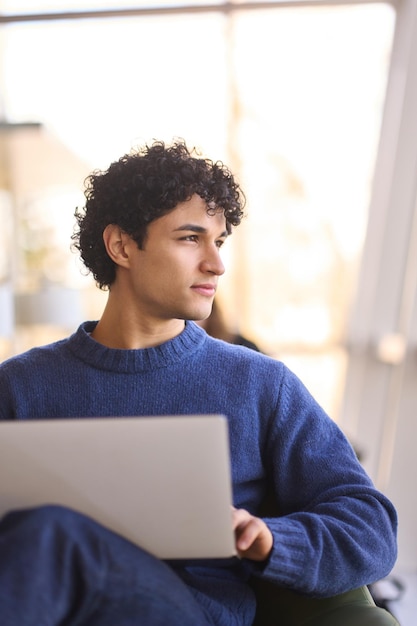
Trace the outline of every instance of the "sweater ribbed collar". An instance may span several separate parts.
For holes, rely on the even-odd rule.
[[[90,334],[96,326],[97,321],[88,321],[81,324],[78,329],[68,340],[68,347],[75,356],[90,365],[99,369],[123,373],[132,373],[167,367],[182,360],[203,345],[207,337],[206,333],[195,323],[187,321],[183,333],[156,347],[141,349],[115,349],[104,346],[93,339]]]

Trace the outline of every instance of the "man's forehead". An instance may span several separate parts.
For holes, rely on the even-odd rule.
[[[216,222],[218,224],[226,224],[226,219],[224,213],[224,211],[213,202],[208,203],[197,195],[195,195],[190,200],[180,203],[169,213],[166,215],[171,216],[172,221],[176,221],[185,223],[189,223],[205,225],[211,225]]]

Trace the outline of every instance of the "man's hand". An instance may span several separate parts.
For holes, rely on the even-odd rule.
[[[250,514],[249,512],[243,509],[236,509],[232,506],[232,512],[233,528],[235,532],[236,546],[239,556],[243,558],[247,558],[256,561],[263,561],[269,556],[273,543],[273,538],[270,530],[263,520]]]

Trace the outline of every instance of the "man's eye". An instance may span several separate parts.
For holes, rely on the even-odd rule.
[[[217,247],[220,248],[224,245],[225,241],[226,240],[218,240],[216,243]]]

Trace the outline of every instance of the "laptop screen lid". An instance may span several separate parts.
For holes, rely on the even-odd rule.
[[[194,415],[120,418],[94,418],[0,422],[0,516],[11,510],[47,504],[60,504],[82,512],[162,559],[185,559],[228,558],[236,554],[231,519],[232,493],[227,419],[221,415]]]

